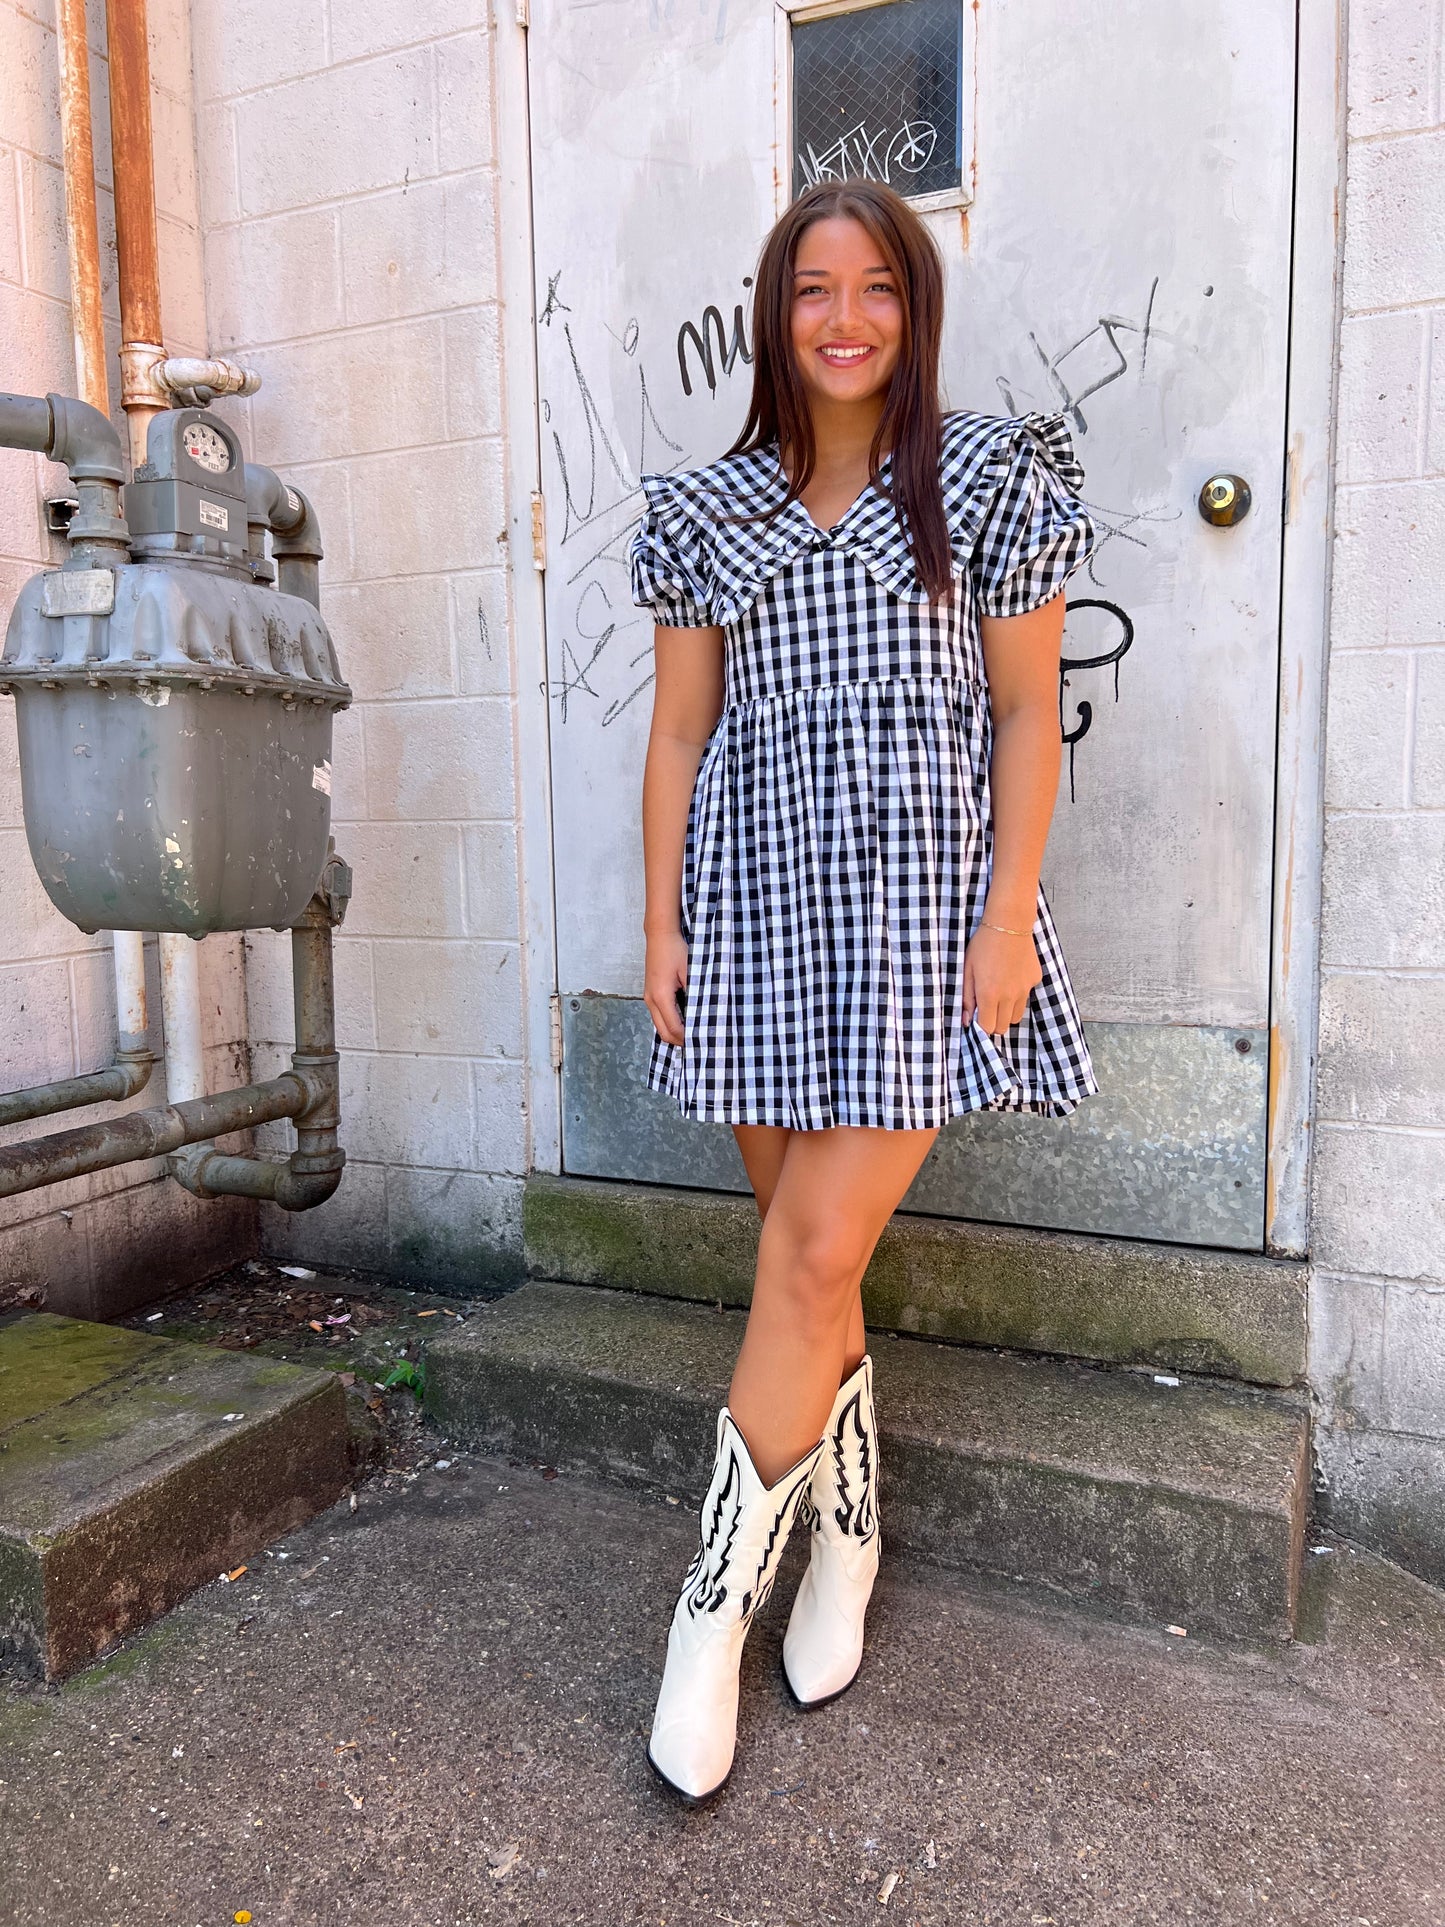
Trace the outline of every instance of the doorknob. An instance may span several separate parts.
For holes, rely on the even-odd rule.
[[[1203,519],[1214,526],[1231,527],[1244,519],[1252,506],[1252,493],[1248,484],[1242,477],[1230,474],[1219,474],[1209,478],[1202,486],[1198,499],[1198,508]]]

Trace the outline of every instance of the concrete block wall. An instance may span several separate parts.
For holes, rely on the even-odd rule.
[[[256,1248],[256,1210],[243,1201],[208,1206],[191,1199],[155,1164],[144,1164],[0,1202],[0,1284],[42,1285],[52,1309],[82,1314],[121,1311],[155,1295],[157,1252],[165,1252],[169,1279],[178,1284],[213,1271]],[[51,0],[0,0],[0,388],[18,393],[75,392],[58,111],[58,72]],[[115,1039],[110,949],[104,936],[85,937],[52,909],[33,871],[22,824],[14,704],[0,698],[0,1088],[11,1090],[108,1064]],[[169,346],[181,353],[206,352],[200,225],[192,120],[189,23],[186,0],[150,0],[154,130],[164,318]],[[0,450],[0,625],[6,623],[16,588],[38,568],[59,562],[65,547],[44,528],[43,500],[69,486],[64,471],[31,454]],[[203,948],[202,971],[208,1018],[208,1073],[217,1089],[244,1080],[246,1026],[240,940],[213,938]],[[110,175],[103,0],[91,0],[92,99],[112,395],[118,398],[118,320]],[[114,1107],[98,1107],[10,1129],[13,1140],[97,1119]],[[151,1042],[160,1047],[159,988],[151,944]],[[162,1101],[163,1079],[157,1075],[136,1106]]]
[[[1329,1507],[1337,1522],[1445,1581],[1445,82],[1445,8],[1439,0],[1355,0],[1349,15],[1349,121],[1331,657],[1327,693],[1325,900],[1316,1154],[1313,1183],[1312,1376],[1320,1406],[1319,1452]]]
[[[336,840],[356,870],[356,893],[337,951],[347,1178],[333,1203],[300,1217],[263,1213],[269,1249],[457,1282],[515,1273],[520,1263],[520,1177],[526,1166],[513,684],[504,526],[491,50],[485,0],[442,0],[421,11],[370,0],[310,0],[301,9],[266,0],[193,0],[198,146],[211,340],[262,371],[262,392],[231,410],[252,450],[310,493],[324,523],[323,605],[357,704],[339,720],[334,760]],[[285,1059],[291,1033],[287,942],[264,934],[247,940],[250,1010],[256,1074]]]

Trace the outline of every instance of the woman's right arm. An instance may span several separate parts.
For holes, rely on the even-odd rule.
[[[687,947],[679,924],[686,827],[697,771],[708,740],[722,711],[724,684],[723,632],[720,626],[681,628],[656,625],[654,645],[654,702],[642,785],[642,821],[645,885],[645,1001],[658,1033],[670,1044],[683,1043],[683,1026],[675,995],[687,979]]]

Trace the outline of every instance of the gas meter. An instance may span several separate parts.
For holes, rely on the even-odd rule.
[[[0,692],[16,696],[25,827],[36,868],[55,907],[80,928],[204,933],[295,922],[316,888],[326,859],[331,809],[333,717],[351,700],[317,603],[318,531],[309,503],[266,468],[246,465],[234,431],[201,408],[164,411],[149,424],[146,461],[124,487],[123,520],[115,512],[120,445],[105,417],[66,398],[0,397],[0,444],[38,448],[68,463],[81,501],[66,566],[32,577],[17,597],[0,660]]]

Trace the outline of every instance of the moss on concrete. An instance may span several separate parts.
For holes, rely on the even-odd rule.
[[[1306,1266],[1251,1255],[897,1214],[885,1230],[863,1282],[865,1311],[871,1326],[973,1343],[1201,1373],[1268,1385],[1297,1384],[1305,1373]],[[756,1262],[759,1225],[754,1200],[736,1195],[534,1174],[524,1187],[524,1253],[528,1276],[632,1289],[732,1306],[748,1304]]]

